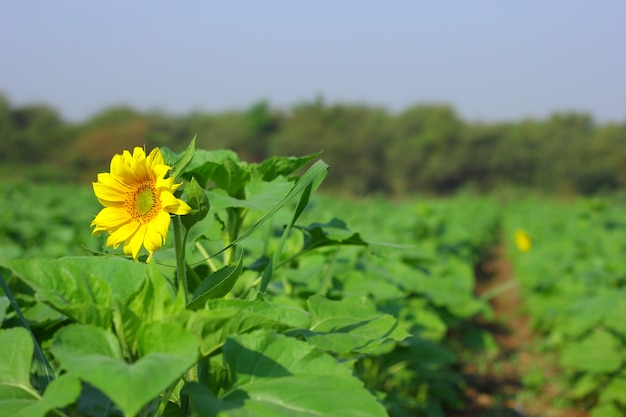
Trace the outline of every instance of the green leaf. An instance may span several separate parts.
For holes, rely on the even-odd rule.
[[[8,402],[18,401],[26,399],[35,399],[40,398],[39,393],[31,386],[30,379],[30,373],[32,357],[34,349],[33,341],[28,331],[22,328],[14,328],[0,331],[0,410],[9,407]]]
[[[220,299],[208,301],[208,309],[214,309],[233,308],[239,311],[244,312],[253,313],[260,316],[277,323],[281,323],[288,327],[294,328],[305,327],[309,326],[311,318],[309,313],[303,309],[292,306],[281,304],[277,304],[265,301],[256,300],[252,301],[246,300],[227,300]]]
[[[242,272],[243,258],[243,252],[236,265],[228,265],[214,272],[205,278],[198,286],[194,292],[192,300],[188,305],[188,308],[195,310],[203,307],[207,300],[217,298],[223,297],[230,292]]]
[[[287,225],[284,230],[278,245],[271,260],[263,273],[261,282],[259,288],[259,292],[265,292],[273,274],[274,269],[279,263],[284,245],[290,234],[291,229],[308,204],[311,195],[321,183],[327,174],[328,170],[328,166],[321,160],[315,163],[298,181],[292,190],[285,198],[295,195],[294,190],[301,194],[298,203],[291,220]]]
[[[191,208],[191,212],[181,217],[181,220],[186,229],[188,230],[194,225],[205,218],[210,209],[210,205],[209,200],[204,190],[193,177],[185,187],[184,197],[186,194],[186,198],[185,200]]]
[[[328,171],[328,165],[320,160],[315,163],[296,183],[290,191],[277,203],[268,211],[251,227],[239,235],[238,238],[212,256],[216,256],[238,244],[252,234],[263,224],[271,218],[293,198],[303,192],[297,208],[292,219],[292,221],[288,228],[295,222],[304,209],[309,196],[312,189],[318,186],[325,177]]]
[[[72,375],[68,374],[64,374],[52,381],[47,388],[41,400],[34,401],[29,405],[23,408],[17,412],[11,413],[11,417],[45,417],[50,410],[64,407],[75,402],[81,394],[81,385],[79,379]]]
[[[307,226],[294,226],[304,233],[304,241],[303,250],[309,250],[321,247],[329,246],[350,245],[368,246],[368,243],[363,240],[358,233],[352,233],[348,228],[345,222],[334,217],[332,220],[324,224],[318,223],[313,223]]]
[[[98,327],[85,325],[70,325],[58,331],[50,350],[59,361],[63,369],[96,387],[104,393],[128,416],[133,416],[145,405],[155,398],[171,384],[175,382],[197,359],[197,348],[198,342],[195,336],[173,323],[154,322],[143,327],[138,335],[138,344],[141,357],[134,363],[130,364],[123,361],[120,347],[114,335]]]
[[[622,354],[618,348],[620,344],[619,340],[605,330],[597,330],[578,343],[568,343],[563,349],[560,361],[561,366],[567,369],[586,372],[597,373],[608,373],[618,371],[622,364]]]
[[[599,404],[593,408],[590,412],[590,417],[623,417],[623,411],[613,404]]]
[[[140,290],[136,293],[124,304],[118,302],[113,313],[113,321],[116,332],[124,348],[135,355],[137,349],[136,342],[138,332],[145,324],[168,319],[184,309],[185,305],[184,295],[180,293],[176,294],[168,281],[163,277],[154,263],[150,263],[148,267],[147,276]]]
[[[185,308],[184,299],[175,292],[170,283],[160,272],[155,263],[149,263],[147,270],[146,278],[140,290],[127,301],[128,308],[132,311],[145,323],[161,320],[171,316]]]
[[[217,189],[207,191],[213,211],[217,212],[226,208],[234,207],[235,208],[244,208],[257,211],[265,211],[270,209],[282,199],[292,188],[294,183],[283,177],[278,177],[271,182],[267,182],[256,179],[249,181],[244,188],[244,199],[235,198],[228,195],[225,190]]]
[[[7,296],[0,296],[0,325],[4,321],[7,315],[7,309],[11,304]]]
[[[207,309],[195,311],[188,319],[186,328],[201,338],[201,355],[207,355],[221,347],[229,336],[245,333],[262,328],[283,331],[294,328],[307,327],[311,318],[306,311],[294,307],[261,301],[229,300],[216,299],[208,301]]]
[[[622,371],[619,375],[611,379],[609,383],[606,386],[601,392],[599,396],[599,403],[609,403],[614,401],[619,404],[623,407],[626,406],[626,396],[624,395],[626,392],[626,371]]]
[[[257,171],[260,175],[263,181],[271,181],[280,176],[288,176],[309,162],[318,157],[320,153],[313,154],[301,157],[295,157],[273,156],[260,163],[256,168]]]
[[[33,348],[34,348],[35,355],[34,359],[37,370],[36,375],[40,389],[44,390],[54,377],[54,372],[35,337],[31,329],[29,321],[23,313],[13,293],[5,281],[1,273],[0,276],[0,287],[3,291],[16,314],[19,318],[23,326],[29,333],[34,344]],[[41,303],[36,303],[36,305],[41,305]]]
[[[310,329],[296,332],[305,336],[309,342],[324,350],[338,353],[361,352],[372,352],[387,340],[401,341],[410,335],[398,326],[398,322],[393,316],[377,312],[375,306],[364,297],[354,298],[347,298],[340,301],[334,301],[318,295],[314,295],[307,300],[307,304],[312,317]]]
[[[184,174],[186,178],[197,177],[201,184],[205,184],[209,181],[211,181],[224,190],[232,197],[242,197],[243,188],[250,179],[250,169],[246,163],[239,161],[237,154],[229,150],[219,150],[213,151],[197,150],[187,168]]]
[[[116,298],[122,303],[126,303],[131,295],[137,291],[142,284],[147,270],[146,265],[115,257],[69,257],[58,259],[25,259],[3,260],[2,265],[10,269],[21,279],[36,291],[38,296],[54,308],[81,323],[97,325],[104,328],[110,327],[112,298]]]
[[[177,178],[180,177],[190,163],[195,153],[195,146],[196,136],[194,136],[186,149],[180,158],[174,163],[173,170],[171,177],[176,181]]]
[[[216,398],[205,386],[193,383],[185,386],[182,392],[190,395],[193,405],[200,415],[273,417],[314,416],[378,417],[387,415],[381,404],[362,386],[362,382],[352,376],[350,370],[339,363],[332,357],[303,342],[266,331],[260,331],[248,335],[238,336],[228,340],[224,348],[223,357],[233,377],[233,384],[220,398]]]
[[[575,399],[581,399],[585,397],[598,389],[598,387],[601,383],[600,379],[595,374],[586,373],[578,379],[574,385],[571,390],[571,397]]]
[[[289,180],[285,177],[280,176],[270,181],[263,181],[259,179],[253,179],[247,183],[244,189],[246,201],[249,205],[248,208],[249,208],[261,211],[269,210],[278,202],[290,191],[294,184],[294,182]]]
[[[262,224],[270,218],[290,201],[294,197],[314,185],[317,186],[325,177],[328,171],[328,165],[324,162],[319,160],[300,178],[289,192],[275,205],[266,213],[249,229],[242,233],[239,237],[233,244],[236,244],[250,235]],[[304,204],[299,204],[299,207],[294,214],[293,223],[295,222],[303,210],[306,203]]]

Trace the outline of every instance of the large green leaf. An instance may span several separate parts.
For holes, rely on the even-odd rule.
[[[197,182],[193,177],[185,187],[183,198],[191,208],[191,212],[181,217],[181,220],[187,231],[193,226],[204,219],[209,212],[210,208],[210,202],[205,191]]]
[[[265,160],[255,167],[256,169],[256,173],[260,175],[263,181],[271,181],[280,176],[288,176],[321,154],[317,153],[301,157],[295,157],[273,156]]]
[[[229,336],[245,333],[262,328],[284,331],[289,329],[307,327],[310,320],[309,314],[304,310],[289,306],[261,301],[229,300],[209,300],[205,310],[199,310],[190,315],[187,322],[187,328],[201,338],[201,355],[207,355],[221,347]]]
[[[168,319],[175,316],[186,307],[183,292],[176,294],[169,282],[161,274],[155,264],[151,263],[148,267],[147,276],[141,288],[125,303],[117,302],[113,314],[113,320],[116,332],[123,346],[134,355],[137,349],[136,342],[137,334],[143,326],[149,323]]]
[[[195,153],[195,146],[196,136],[194,136],[186,149],[179,158],[176,158],[176,160],[173,164],[173,170],[171,174],[172,178],[176,180],[187,167],[190,163]],[[162,153],[166,159],[166,163],[171,163],[170,160],[174,156],[168,148],[167,151]]]
[[[244,208],[257,211],[265,211],[270,209],[286,195],[295,184],[284,177],[279,177],[269,182],[263,181],[259,179],[253,179],[246,183],[244,189],[244,195],[239,198],[232,197],[224,190],[220,189],[216,189],[205,192],[211,203],[211,207],[214,212],[218,212],[223,209],[232,207],[237,208]]]
[[[127,302],[130,296],[140,288],[147,270],[146,265],[115,257],[70,257],[58,259],[25,259],[3,260],[2,265],[10,269],[19,277],[36,291],[38,296],[55,308],[78,322],[85,324],[93,324],[106,328],[111,324],[111,305],[114,298],[123,303]]]
[[[410,335],[398,326],[398,322],[393,316],[376,311],[375,305],[364,297],[348,298],[338,301],[330,300],[318,295],[308,298],[307,303],[311,316],[311,325],[309,329],[296,331],[306,337],[309,342],[324,350],[338,353],[361,352],[372,352],[387,340],[401,341]]]
[[[386,416],[385,408],[362,386],[362,382],[352,376],[350,370],[330,356],[303,342],[266,331],[259,331],[251,334],[233,337],[225,344],[223,357],[233,377],[232,386],[218,398],[205,387],[199,384],[187,384],[182,392],[189,394],[197,413],[204,416],[255,417],[329,416],[338,417],[351,417]]]
[[[14,328],[0,331],[0,410],[8,406],[8,402],[35,399],[40,398],[39,394],[32,386],[30,382],[30,373],[32,357],[34,349],[33,341],[28,331],[22,328]]]
[[[250,179],[250,169],[247,163],[239,161],[237,154],[229,150],[217,150],[213,151],[201,150],[196,150],[190,162],[182,175],[190,179],[195,176],[201,185],[211,181],[224,190],[232,197],[241,197],[245,185]]]
[[[594,373],[608,373],[618,371],[623,363],[623,354],[618,348],[621,344],[619,340],[609,332],[602,330],[597,330],[578,343],[568,343],[564,348],[560,359],[560,363],[564,368],[577,371],[584,371]]]
[[[94,326],[82,325],[71,325],[60,330],[55,336],[51,351],[59,361],[63,369],[96,387],[108,396],[128,416],[133,416],[145,405],[155,398],[182,375],[197,359],[197,338],[187,331],[172,323],[153,322],[143,327],[137,337],[138,352],[141,357],[134,363],[130,364],[123,360],[119,344],[115,336],[103,329]]]
[[[0,326],[5,319],[7,315],[7,309],[11,304],[7,296],[0,296]]]
[[[291,221],[287,227],[279,245],[281,248],[289,231],[308,203],[310,194],[321,182],[325,177],[328,171],[328,165],[324,162],[320,160],[313,164],[293,186],[289,192],[249,228],[239,235],[238,238],[212,256],[216,256],[230,248],[238,244],[252,234],[263,224],[271,218],[293,198],[298,195],[301,195],[298,205],[295,210]],[[276,250],[275,257],[280,256],[280,250]],[[261,291],[265,290],[262,282],[261,287]],[[266,275],[271,276],[271,271]]]
[[[22,328],[15,328],[6,330],[0,330],[0,380],[0,417],[44,417],[50,409],[62,407],[74,402],[80,394],[81,387],[79,381],[71,376],[64,375],[52,381],[47,387],[43,397],[33,388],[30,382],[30,373],[32,357],[34,346],[33,341],[28,331]]]
[[[605,386],[600,394],[599,399],[600,403],[609,403],[613,402],[619,403],[622,407],[626,406],[626,395],[624,395],[626,392],[626,369],[619,374],[611,379],[609,383]]]
[[[243,259],[243,253],[236,265],[228,265],[212,273],[203,280],[198,286],[194,292],[192,300],[187,307],[195,310],[203,307],[207,300],[217,298],[223,297],[229,293],[234,286],[242,271]]]
[[[50,410],[64,407],[75,402],[78,398],[81,392],[81,385],[79,379],[72,375],[68,374],[64,374],[52,381],[47,388],[41,400],[34,400],[29,402],[29,404],[19,410],[13,410],[6,416],[17,417],[42,417],[47,416]],[[3,412],[8,412],[9,410],[3,407],[0,413],[1,417]]]
[[[332,220],[324,224],[318,223],[313,223],[307,226],[296,226],[304,235],[304,241],[303,250],[309,250],[326,246],[351,245],[368,246],[368,243],[364,241],[358,233],[354,233],[349,230],[345,222],[334,217]]]
[[[252,301],[246,300],[211,300],[208,305],[208,309],[227,308],[234,308],[240,311],[245,311],[254,313],[276,322],[282,323],[289,327],[296,328],[309,326],[311,318],[310,314],[306,311],[300,308],[288,305],[256,300]]]

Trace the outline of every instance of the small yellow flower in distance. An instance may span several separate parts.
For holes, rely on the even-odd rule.
[[[529,236],[525,231],[521,229],[517,229],[515,232],[514,239],[517,247],[520,251],[524,252],[528,252],[531,248],[532,246],[531,241]]]
[[[147,156],[143,148],[135,147],[132,155],[127,149],[113,157],[110,166],[110,173],[99,173],[97,182],[93,183],[94,192],[101,204],[105,206],[90,224],[94,228],[92,235],[104,231],[109,234],[106,245],[116,248],[123,242],[124,254],[131,255],[136,261],[142,246],[148,251],[150,259],[155,251],[163,246],[168,232],[171,214],[182,215],[189,213],[191,209],[185,202],[175,197],[173,193],[182,184],[174,184],[174,178],[164,178],[171,168],[164,163],[162,155],[157,147]]]

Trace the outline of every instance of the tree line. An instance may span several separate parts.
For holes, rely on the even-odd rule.
[[[238,152],[242,160],[257,162],[273,155],[304,155],[319,152],[331,168],[324,187],[356,194],[378,193],[400,196],[418,192],[449,193],[468,188],[485,191],[504,186],[527,187],[549,192],[592,194],[626,188],[626,123],[598,124],[586,113],[558,113],[542,120],[528,119],[512,122],[487,123],[463,121],[451,107],[444,105],[415,105],[395,115],[379,107],[350,104],[327,104],[321,99],[301,103],[284,110],[272,108],[268,102],[258,102],[246,109],[213,114],[198,112],[177,116],[156,112],[141,112],[128,107],[110,107],[81,123],[68,123],[52,107],[42,104],[14,107],[5,96],[0,95],[0,173],[4,178],[23,177],[34,180],[86,182],[95,180],[95,173],[107,170],[111,155],[136,146],[166,146],[176,151],[182,151],[193,136],[197,136],[197,147],[205,149],[232,149]]]

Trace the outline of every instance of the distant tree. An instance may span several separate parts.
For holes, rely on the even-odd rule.
[[[136,146],[140,147],[151,148],[156,145],[148,139],[149,126],[147,118],[141,114],[127,107],[114,107],[97,114],[90,119],[77,130],[75,140],[71,149],[68,153],[68,162],[76,169],[86,172],[91,172],[91,177],[95,176],[94,172],[102,171],[107,168],[112,155],[120,153],[124,150],[132,150]]]
[[[420,105],[409,108],[397,117],[394,121],[392,140],[387,149],[387,158],[393,191],[400,194],[416,191],[420,189],[440,190],[446,192],[451,191],[459,187],[464,182],[462,174],[459,170],[459,155],[462,133],[464,126],[451,107],[442,105]]]
[[[285,118],[279,130],[269,139],[269,154],[292,155],[303,155],[322,152],[322,158],[332,167],[325,184],[342,188],[348,192],[359,194],[375,191],[387,191],[386,156],[384,150],[388,140],[388,115],[380,109],[357,106],[337,105],[326,107],[321,99],[311,103],[303,103],[293,108],[292,113]]]
[[[38,163],[50,158],[72,139],[68,136],[69,130],[67,125],[53,108],[41,104],[24,106],[11,111],[11,130],[6,151],[6,158],[13,161],[19,161],[29,164]]]
[[[13,125],[11,105],[6,95],[0,94],[0,162],[9,161],[11,154],[11,150],[10,148],[13,144],[13,132],[14,128]]]

